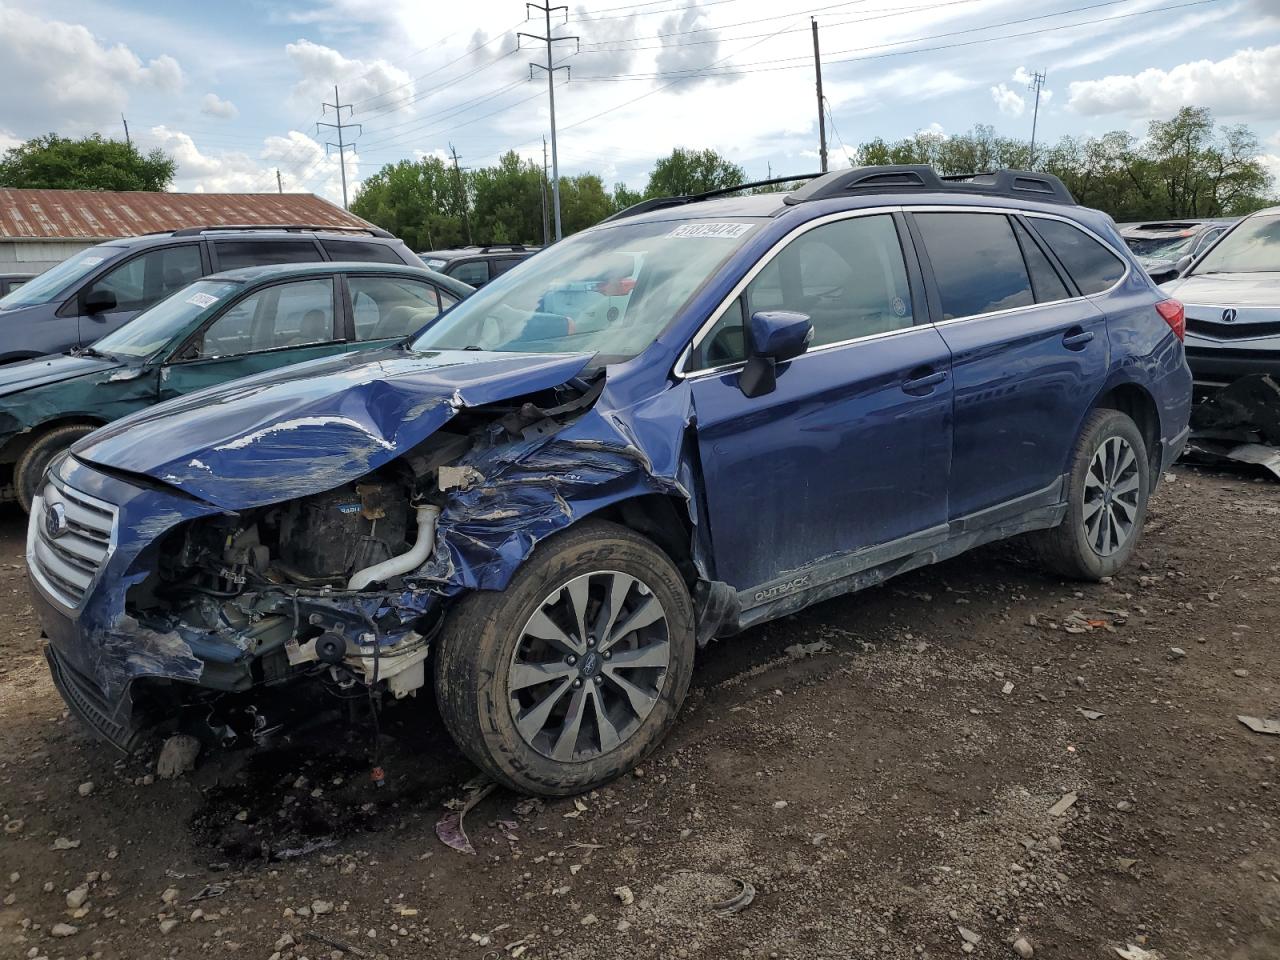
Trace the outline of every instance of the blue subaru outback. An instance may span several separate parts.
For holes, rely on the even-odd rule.
[[[648,200],[523,262],[402,345],[322,359],[195,393],[104,426],[53,463],[32,508],[27,557],[54,678],[70,707],[121,748],[247,699],[268,716],[281,688],[294,683],[380,701],[432,690],[461,749],[495,779],[515,789],[557,796],[589,789],[636,765],[674,723],[699,645],[991,541],[1026,534],[1053,572],[1087,580],[1113,575],[1133,555],[1151,493],[1186,439],[1192,380],[1183,354],[1183,309],[1153,286],[1104,214],[1081,208],[1053,176],[1009,171],[944,181],[926,166],[861,168],[816,177],[794,193]]]

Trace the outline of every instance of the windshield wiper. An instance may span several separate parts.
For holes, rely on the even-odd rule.
[[[111,360],[118,359],[114,356],[103,352],[91,346],[73,348],[68,351],[68,355],[77,357],[88,356]]]

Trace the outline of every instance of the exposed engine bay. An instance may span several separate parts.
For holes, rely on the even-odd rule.
[[[181,692],[208,700],[222,693],[240,693],[256,686],[312,678],[343,699],[372,690],[399,698],[413,694],[425,684],[425,662],[432,637],[442,624],[447,602],[431,563],[438,519],[453,495],[485,482],[484,474],[460,461],[480,452],[553,434],[594,402],[603,385],[603,377],[591,385],[581,380],[511,403],[463,410],[418,446],[357,481],[327,491],[274,505],[196,519],[176,527],[161,541],[155,571],[128,592],[126,610],[145,631],[230,639],[241,656],[228,663],[205,662],[200,687]]]

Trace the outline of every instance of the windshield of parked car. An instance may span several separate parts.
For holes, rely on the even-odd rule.
[[[209,280],[192,283],[139,315],[92,346],[94,350],[107,355],[143,359],[151,356],[162,350],[189,327],[196,318],[230,295],[242,285],[238,282]]]
[[[411,345],[418,351],[453,349],[542,353],[591,352],[601,364],[633,358],[652,343],[693,294],[756,229],[758,221],[685,220],[618,224],[575,235],[522,262],[509,273],[503,274],[427,328]]]
[[[1226,233],[1194,269],[1194,274],[1280,272],[1280,215],[1255,215],[1242,221],[1233,229]]]
[[[125,247],[99,245],[77,253],[29,281],[0,299],[0,310],[12,309],[47,303],[59,296],[67,287],[82,278],[108,259],[123,251]]]
[[[1125,241],[1127,245],[1136,256],[1151,259],[1167,259],[1176,260],[1189,251],[1195,236],[1182,236],[1157,238],[1149,237],[1126,237]]]

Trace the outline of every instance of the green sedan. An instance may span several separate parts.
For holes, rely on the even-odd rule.
[[[76,440],[111,420],[192,391],[260,372],[345,351],[384,346],[413,334],[474,290],[467,284],[428,270],[388,264],[327,262],[250,267],[209,276],[185,287],[88,348],[0,367],[0,466],[10,477],[0,490],[0,500],[16,499],[26,511],[51,458]]]

